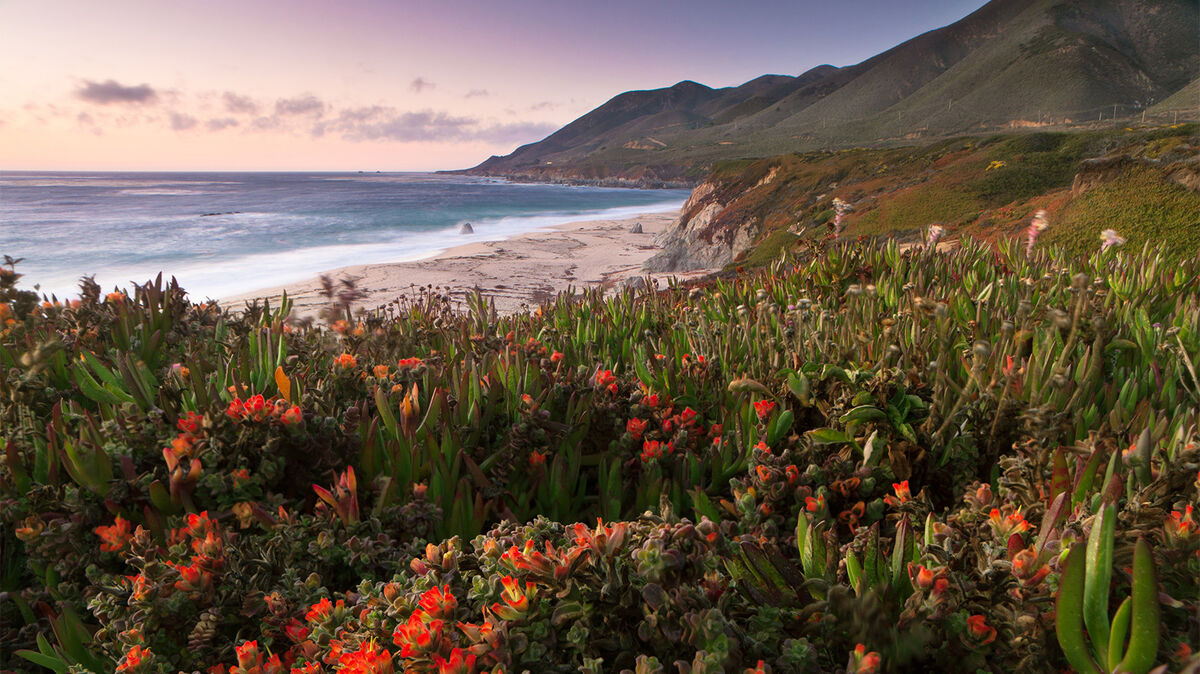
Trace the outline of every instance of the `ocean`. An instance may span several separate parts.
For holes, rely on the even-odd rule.
[[[0,254],[25,259],[17,265],[21,287],[64,298],[77,297],[79,278],[92,275],[106,291],[148,281],[161,271],[165,279],[174,276],[194,300],[217,299],[314,277],[321,272],[352,264],[423,259],[464,243],[499,240],[565,222],[622,217],[678,209],[689,194],[686,190],[645,190],[511,183],[492,179],[422,173],[85,173],[0,171]],[[470,222],[475,234],[459,235],[460,226]]]

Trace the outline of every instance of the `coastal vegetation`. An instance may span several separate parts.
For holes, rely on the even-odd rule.
[[[1007,237],[990,246],[965,235],[954,250],[815,240],[802,252],[783,245],[764,268],[725,273],[698,285],[558,297],[529,313],[501,316],[480,296],[463,312],[433,289],[363,314],[351,314],[334,287],[323,323],[296,322],[286,300],[233,312],[189,301],[182,288],[161,280],[109,294],[85,278],[78,299],[46,302],[18,288],[15,260],[0,270],[0,641],[10,670],[70,672],[530,672],[1057,671],[1149,671],[1154,665],[1195,666],[1200,565],[1200,259],[1134,241],[1101,251],[1094,231],[1080,251],[1048,244],[1053,227],[1033,246]],[[962,198],[993,206],[1065,177],[1053,155],[1008,179],[960,184]],[[1040,139],[1051,149],[994,148],[996,160],[1021,171],[1021,157],[1062,148]]]
[[[923,145],[888,148],[850,148],[717,163],[683,209],[680,222],[667,237],[657,270],[680,270],[711,265],[758,266],[799,245],[819,243],[834,231],[835,200],[849,205],[836,229],[841,237],[896,238],[905,245],[920,242],[931,223],[944,228],[946,242],[967,236],[992,243],[1019,235],[1035,212],[1045,211],[1051,224],[1045,238],[1078,254],[1088,254],[1099,246],[1097,222],[1120,232],[1134,249],[1148,243],[1171,257],[1192,256],[1200,247],[1200,124],[1182,124],[1101,130],[958,137]]]

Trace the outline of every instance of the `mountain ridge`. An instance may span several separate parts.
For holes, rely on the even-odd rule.
[[[1003,128],[1046,128],[1109,121],[1144,111],[1191,85],[1200,71],[1200,7],[1193,0],[993,0],[957,22],[921,34],[857,64],[841,67],[823,64],[795,76],[768,73],[737,86],[715,89],[688,79],[666,88],[623,92],[540,141],[522,146],[507,156],[494,156],[463,173],[527,180],[592,182],[647,187],[697,183],[715,161],[821,149],[883,145]]]

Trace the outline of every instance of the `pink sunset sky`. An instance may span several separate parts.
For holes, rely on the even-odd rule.
[[[65,1],[0,2],[0,170],[424,170],[466,167],[541,138],[624,90],[660,88],[688,78],[713,87],[732,86],[766,73],[797,74],[822,63],[853,64],[927,30],[953,22],[981,6],[983,0],[875,0],[754,2],[511,0],[420,2],[371,0],[262,2],[250,0]]]

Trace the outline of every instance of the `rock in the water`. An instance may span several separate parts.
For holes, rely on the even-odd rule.
[[[474,230],[471,224],[468,222],[462,225],[459,230],[460,235],[474,234]]]
[[[642,224],[640,222],[636,222],[631,229],[631,233],[638,234],[642,234],[643,232]]]

